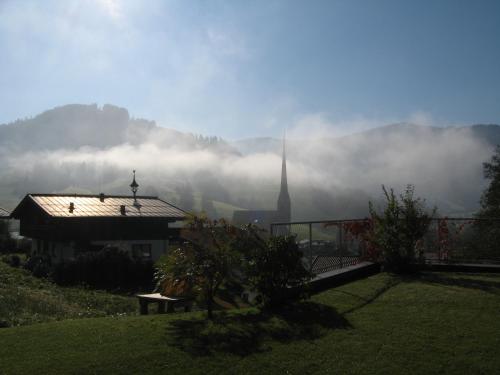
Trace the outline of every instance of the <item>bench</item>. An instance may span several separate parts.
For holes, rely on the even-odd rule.
[[[193,301],[193,297],[170,297],[164,296],[159,293],[154,293],[152,294],[141,294],[137,295],[139,302],[141,315],[148,315],[148,305],[151,303],[158,303],[158,313],[170,313],[174,312],[174,306],[183,306],[185,312],[191,311]]]

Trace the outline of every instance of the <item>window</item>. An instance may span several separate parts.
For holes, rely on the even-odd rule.
[[[132,247],[132,255],[137,258],[146,259],[151,259],[152,257],[152,248],[151,244],[133,244]]]

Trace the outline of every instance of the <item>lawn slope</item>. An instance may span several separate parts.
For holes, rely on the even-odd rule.
[[[223,373],[244,374],[248,373],[271,374],[275,373],[308,374],[338,373],[343,374],[391,374],[404,373],[491,374],[500,372],[500,275],[447,274],[442,273],[404,279],[381,274],[318,294],[310,301],[275,314],[262,314],[252,308],[220,314],[215,322],[205,322],[202,312],[183,314],[96,318],[62,321],[0,330],[0,374],[122,373],[126,374],[181,373],[218,374]]]
[[[14,268],[0,261],[0,326],[15,326],[57,320],[90,317],[96,317],[117,314],[135,314],[137,309],[137,300],[132,297],[121,296],[100,291],[94,291],[81,288],[70,288],[60,287],[46,280],[36,278],[23,269]]]

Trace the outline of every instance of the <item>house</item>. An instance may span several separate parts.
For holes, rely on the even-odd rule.
[[[1,207],[0,208],[0,247],[4,248],[5,244],[5,240],[9,238],[9,236],[7,232],[9,231],[9,224],[6,220],[10,219],[10,213],[6,210]]]
[[[9,219],[10,217],[10,212],[9,212],[5,209],[1,207],[0,208],[0,219]]]
[[[103,195],[55,194],[27,194],[12,213],[11,217],[20,220],[20,235],[32,238],[32,255],[46,255],[54,262],[59,262],[76,257],[79,252],[90,251],[97,251],[106,247],[116,247],[129,252],[132,256],[156,260],[168,251],[169,242],[178,238],[180,224],[189,216],[186,212],[157,197],[136,195],[138,184],[134,180],[131,186],[134,196]]]

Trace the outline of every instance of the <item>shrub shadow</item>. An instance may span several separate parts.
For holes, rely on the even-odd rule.
[[[365,297],[351,293],[343,291],[338,291],[338,292],[353,296],[360,299],[360,303],[345,311],[341,314],[346,315],[352,313],[372,303],[392,288],[396,286],[402,282],[403,278],[401,277],[394,277],[386,282],[383,286],[373,292],[375,293],[369,297]]]
[[[346,329],[351,328],[351,324],[332,307],[312,302],[301,302],[285,306],[279,310],[264,312],[250,312],[238,314],[219,312],[212,321],[201,318],[175,320],[169,323],[166,336],[168,344],[189,353],[194,356],[212,355],[216,352],[226,352],[241,356],[246,356],[253,353],[266,351],[271,349],[266,343],[273,340],[285,343],[298,340],[312,340],[322,337],[329,329]]]
[[[457,277],[447,277],[446,275],[430,273],[426,273],[419,276],[422,281],[434,284],[439,284],[445,286],[457,286],[470,289],[480,290],[497,295],[500,295],[500,281],[486,280],[476,279],[468,277],[469,278]]]

